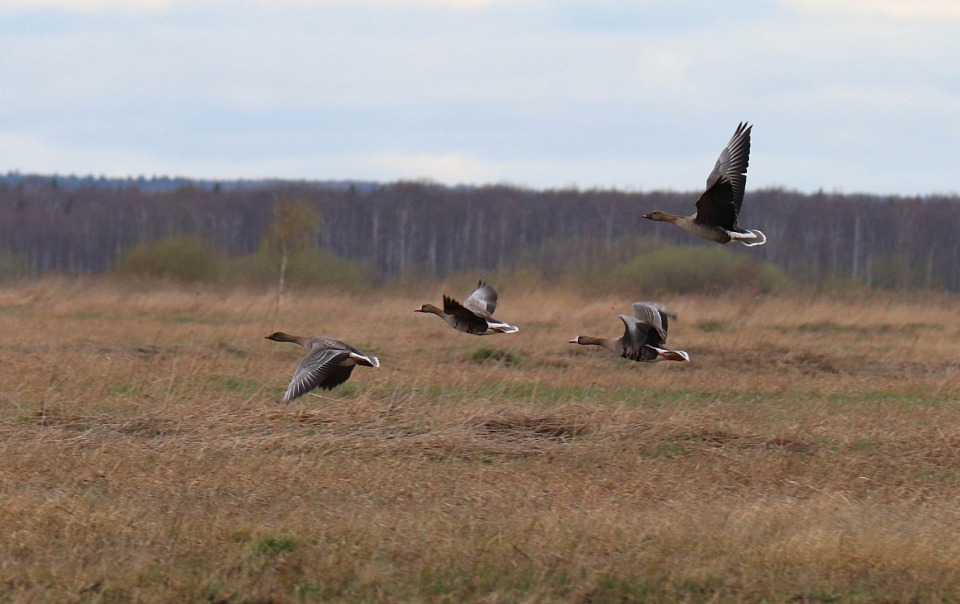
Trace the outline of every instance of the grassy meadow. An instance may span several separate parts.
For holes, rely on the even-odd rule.
[[[518,334],[478,337],[452,331],[437,318],[411,312],[423,302],[438,303],[444,290],[461,299],[471,291],[468,279],[405,289],[290,292],[278,307],[272,292],[75,279],[52,279],[0,288],[0,476],[0,526],[0,601],[33,602],[702,602],[935,602],[960,600],[960,299],[938,294],[866,294],[862,296],[678,296],[659,299],[677,312],[667,345],[690,352],[692,363],[633,364],[601,349],[566,344],[577,335],[618,336],[633,299],[558,288],[501,287],[497,317],[521,327]],[[284,405],[278,403],[301,355],[300,348],[263,339],[274,330],[337,336],[380,358],[381,369],[358,367],[344,387]]]

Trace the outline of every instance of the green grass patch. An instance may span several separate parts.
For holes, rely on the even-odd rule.
[[[17,315],[26,314],[32,312],[34,305],[25,303],[17,303],[1,306],[0,307],[0,314]]]
[[[470,355],[469,359],[474,362],[479,363],[495,362],[510,366],[519,367],[525,364],[525,359],[523,355],[516,351],[491,348],[486,346],[475,349]]]
[[[730,329],[728,325],[719,321],[708,321],[695,324],[697,328],[706,333],[715,333],[724,332]]]
[[[213,375],[206,378],[206,384],[211,387],[218,390],[241,394],[245,396],[250,396],[257,392],[262,386],[261,382],[257,380],[239,378],[235,376],[223,375]]]
[[[254,555],[270,557],[275,557],[294,552],[298,544],[294,537],[285,533],[271,535],[266,535],[255,539],[249,543],[249,549]]]
[[[774,326],[769,328],[784,333],[794,332],[817,334],[847,334],[870,335],[881,335],[885,333],[900,335],[916,335],[924,331],[935,330],[942,330],[944,326],[939,324],[919,322],[901,325],[882,324],[864,325],[857,324],[847,325],[830,322],[820,322],[816,323],[805,323],[794,326]]]
[[[234,341],[222,338],[217,340],[216,345],[217,350],[224,352],[238,358],[248,358],[250,353],[248,348],[237,345]]]
[[[221,317],[211,317],[198,314],[194,314],[178,313],[179,314],[164,315],[160,318],[163,322],[171,324],[186,324],[219,325],[223,325],[227,323],[228,319]]]

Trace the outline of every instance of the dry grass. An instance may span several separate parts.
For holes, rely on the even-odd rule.
[[[275,322],[270,295],[53,280],[0,291],[0,326],[3,330],[0,406],[0,523],[0,601],[232,602],[365,601],[601,602],[656,601],[960,601],[960,301],[944,296],[875,298],[849,301],[795,298],[681,298],[666,300],[681,318],[671,326],[671,344],[691,352],[693,363],[641,365],[565,341],[578,334],[616,335],[630,299],[588,297],[566,291],[502,292],[498,315],[522,328],[516,335],[479,338],[457,333],[412,308],[440,298],[441,285],[427,292],[375,291],[360,296],[325,292],[287,298]],[[362,368],[339,390],[287,406],[277,404],[298,358],[298,349],[262,339],[276,329],[329,333],[381,357],[381,370]]]

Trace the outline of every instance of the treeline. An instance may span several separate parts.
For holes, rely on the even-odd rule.
[[[640,217],[655,208],[674,213],[691,213],[696,193],[626,192],[611,190],[532,190],[508,186],[448,187],[418,182],[323,186],[313,183],[272,181],[259,187],[185,185],[167,191],[144,190],[132,179],[127,186],[65,185],[56,177],[25,177],[13,181],[0,178],[0,253],[22,258],[32,273],[62,271],[76,274],[111,270],[119,256],[142,242],[173,236],[199,236],[229,256],[256,252],[279,203],[310,203],[323,218],[316,230],[316,245],[371,267],[383,282],[411,276],[438,278],[453,272],[530,267],[548,275],[589,270],[667,245],[708,245],[669,225],[655,224]],[[862,195],[808,194],[773,189],[747,192],[740,224],[765,231],[769,244],[748,250],[737,246],[736,251],[776,265],[795,280],[814,283],[826,280],[854,280],[879,287],[928,287],[960,292],[960,198],[947,195],[911,198]]]

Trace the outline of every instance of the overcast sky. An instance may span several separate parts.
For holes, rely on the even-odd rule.
[[[700,0],[2,0],[0,12],[0,172],[124,176],[182,176],[213,179],[260,178],[391,180],[424,179],[450,184],[510,183],[539,189],[556,187],[693,190],[702,187],[719,153],[741,119],[755,124],[747,190],[773,186],[809,191],[915,194],[960,192],[960,0],[749,0],[738,2]]]

